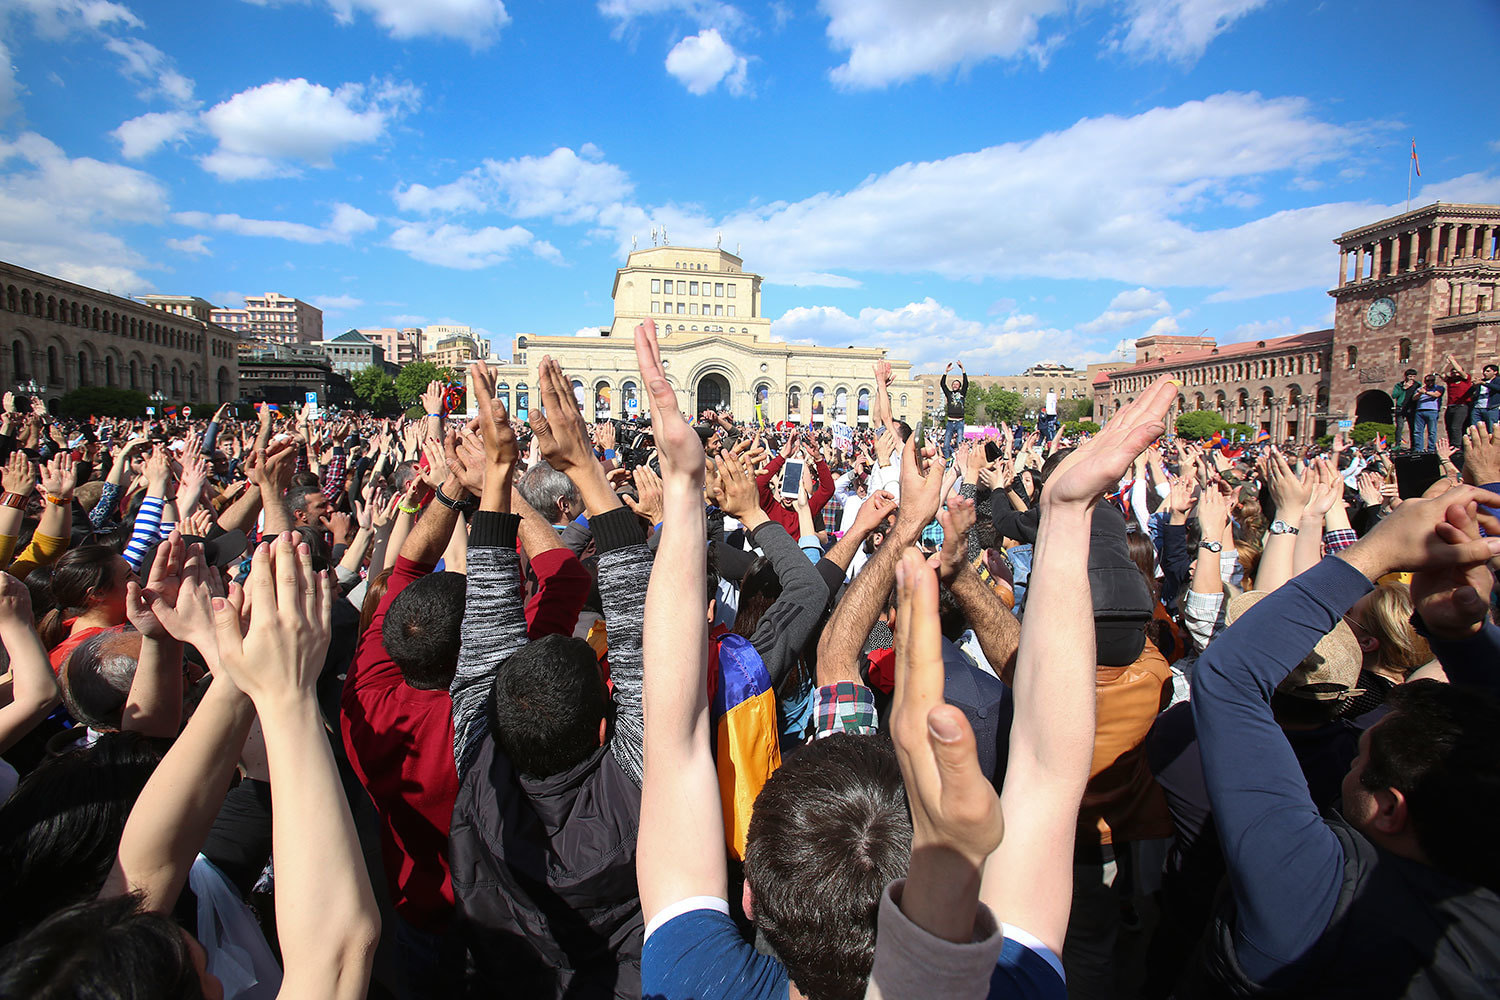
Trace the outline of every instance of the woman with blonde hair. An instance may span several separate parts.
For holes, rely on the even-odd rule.
[[[1434,658],[1426,640],[1416,634],[1411,624],[1413,606],[1409,586],[1400,582],[1380,583],[1351,607],[1344,617],[1358,640],[1363,656],[1358,686],[1363,692],[1347,700],[1344,718],[1355,720],[1383,706],[1387,695],[1395,686],[1404,683],[1412,672]]]

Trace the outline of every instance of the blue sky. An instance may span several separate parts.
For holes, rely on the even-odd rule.
[[[100,0],[0,0],[0,258],[123,293],[188,292],[227,306],[244,294],[276,290],[321,304],[330,336],[349,327],[468,322],[491,336],[502,354],[515,333],[565,334],[609,323],[611,281],[632,241],[663,225],[674,244],[741,246],[747,268],[767,276],[763,302],[776,336],[792,341],[883,346],[929,371],[958,356],[972,372],[1011,373],[1039,360],[1098,361],[1145,332],[1209,333],[1226,342],[1329,326],[1338,233],[1404,208],[1411,138],[1422,159],[1412,201],[1500,201],[1500,128],[1486,105],[1485,53],[1500,45],[1500,5],[1490,0],[1324,0],[823,0],[813,3],[700,0],[221,0],[197,4]]]

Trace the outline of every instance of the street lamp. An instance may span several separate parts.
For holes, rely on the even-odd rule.
[[[37,396],[43,395],[47,390],[47,386],[36,382],[34,378],[32,378],[23,383],[18,383],[16,387],[18,391],[26,395]]]

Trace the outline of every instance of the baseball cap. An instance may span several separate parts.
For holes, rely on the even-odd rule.
[[[1362,663],[1362,653],[1355,635],[1347,623],[1341,620],[1290,673],[1277,687],[1278,692],[1288,696],[1318,701],[1340,700],[1362,694],[1362,690],[1356,687]],[[1250,591],[1231,598],[1226,609],[1226,624],[1231,625],[1269,592]]]

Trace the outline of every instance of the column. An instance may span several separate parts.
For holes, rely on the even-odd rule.
[[[1376,240],[1372,246],[1372,257],[1371,274],[1372,280],[1381,278],[1381,271],[1384,255],[1384,240]]]
[[[1341,287],[1345,284],[1347,279],[1348,251],[1341,249],[1339,256],[1339,268],[1338,279],[1336,287]]]
[[[1421,231],[1414,229],[1409,234],[1409,241],[1407,270],[1412,271],[1416,269],[1418,264],[1418,252],[1420,243]]]
[[[1365,246],[1358,246],[1355,251],[1355,265],[1354,282],[1357,283],[1364,280],[1364,264]]]
[[[1429,267],[1434,267],[1438,265],[1439,261],[1439,252],[1440,226],[1435,223],[1429,228],[1429,243],[1427,261]]]
[[[1448,229],[1447,261],[1451,263],[1456,259],[1457,255],[1459,228],[1458,224],[1449,224]]]

